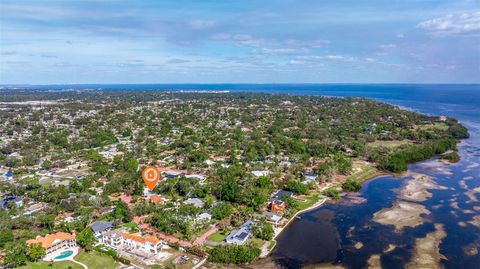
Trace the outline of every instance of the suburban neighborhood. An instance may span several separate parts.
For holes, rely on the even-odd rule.
[[[0,99],[0,175],[1,224],[0,229],[0,263],[7,267],[31,268],[51,264],[85,268],[206,268],[221,264],[245,264],[267,256],[275,248],[275,239],[298,214],[319,206],[328,200],[335,201],[345,192],[358,191],[363,181],[385,171],[400,172],[407,160],[394,158],[397,152],[407,149],[418,150],[442,144],[442,150],[455,149],[456,137],[464,135],[465,129],[452,119],[426,116],[365,99],[310,98],[284,95],[149,91],[142,95],[128,91],[88,91],[72,92],[17,91]],[[155,167],[161,175],[152,190],[146,187],[141,174],[146,167]],[[98,101],[100,95],[110,100]],[[38,101],[25,101],[27,96]]]

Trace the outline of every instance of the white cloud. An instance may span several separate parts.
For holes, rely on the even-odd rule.
[[[352,57],[345,56],[339,55],[327,55],[323,57],[325,60],[334,61],[346,62],[350,62],[356,60]]]
[[[306,48],[278,48],[274,49],[268,48],[263,48],[261,51],[262,54],[275,55],[286,55],[303,54],[308,52],[309,50]]]
[[[480,34],[480,11],[470,13],[464,13],[460,15],[456,15],[450,14],[446,16],[425,21],[418,24],[417,27],[431,32],[432,34],[437,35],[445,36],[450,35],[469,35]]]
[[[355,62],[357,59],[353,57],[340,55],[327,55],[321,56],[313,55],[309,55],[307,56],[302,56],[294,57],[296,58],[289,62],[293,64],[299,64],[308,62],[312,63],[313,62],[322,62],[326,61],[337,62]],[[292,61],[296,61],[294,62],[292,63]]]
[[[392,49],[397,47],[396,44],[383,44],[379,46],[379,48],[384,49]]]

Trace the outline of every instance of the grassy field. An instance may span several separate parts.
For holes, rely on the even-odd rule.
[[[83,267],[73,262],[69,261],[64,261],[60,262],[54,262],[51,267],[49,262],[43,262],[27,263],[27,265],[20,267],[17,268],[22,269],[83,269]]]
[[[421,125],[416,128],[424,130],[429,130],[438,129],[444,131],[448,130],[449,126],[446,123],[442,122],[436,122],[432,125]]]
[[[276,243],[276,242],[277,241],[274,240],[270,241],[268,248],[269,251],[270,249],[270,251],[275,247]]]
[[[367,146],[375,147],[394,148],[411,143],[413,143],[409,140],[398,140],[386,141],[378,140],[374,142],[372,142],[367,144]]]
[[[306,201],[300,201],[298,202],[299,206],[299,210],[302,210],[307,208],[311,206],[320,200],[320,197],[318,193],[316,193],[306,197]]]
[[[228,231],[219,231],[209,237],[207,240],[214,242],[220,242],[224,241],[228,234]]]
[[[105,254],[94,251],[87,252],[81,251],[74,259],[86,265],[90,268],[111,269],[115,269],[117,265],[117,261],[116,263],[113,258]]]
[[[381,174],[381,172],[376,168],[374,164],[366,164],[365,162],[361,161],[360,162],[356,161],[353,165],[354,169],[358,170],[348,177],[348,179],[353,180],[358,182],[362,182],[366,180],[370,179]]]
[[[265,241],[259,238],[255,237],[254,236],[251,240],[251,241],[253,244],[254,245],[259,248],[261,248],[265,242]]]

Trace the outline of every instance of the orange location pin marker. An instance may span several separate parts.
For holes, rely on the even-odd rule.
[[[161,177],[160,171],[155,167],[151,166],[147,166],[143,171],[142,173],[142,177],[147,186],[150,191],[152,191]]]

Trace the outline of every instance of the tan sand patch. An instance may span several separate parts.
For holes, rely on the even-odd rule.
[[[430,269],[443,268],[440,264],[440,259],[446,259],[439,251],[439,244],[441,243],[442,239],[446,237],[446,232],[445,232],[442,224],[435,224],[436,231],[427,234],[425,238],[417,238],[415,244],[414,251],[412,259],[409,264],[408,263],[406,269]]]
[[[474,256],[478,254],[479,252],[479,251],[478,247],[474,244],[470,244],[470,245],[463,247],[462,248],[465,254],[469,256]]]
[[[383,209],[379,211],[374,214],[373,220],[379,223],[386,225],[394,225],[396,230],[400,230],[407,226],[410,227],[414,227],[424,223],[424,219],[420,216],[423,214],[430,214],[430,211],[426,209],[426,207],[422,205],[410,202],[402,201],[396,201],[392,207]]]
[[[367,268],[370,269],[382,269],[381,265],[380,256],[381,255],[375,254],[369,257],[368,262]]]
[[[476,202],[478,202],[479,201],[477,197],[476,196],[477,193],[480,193],[480,187],[476,187],[478,188],[475,188],[466,192],[465,191],[465,195],[469,198],[469,202],[468,200],[467,203]]]
[[[396,246],[392,244],[389,244],[387,248],[386,248],[384,252],[386,252],[384,253],[390,252],[396,249]]]
[[[406,200],[415,201],[419,202],[424,201],[432,197],[431,193],[426,190],[431,189],[439,189],[444,190],[448,188],[438,185],[432,178],[425,175],[413,173],[408,173],[414,177],[414,178],[408,181],[406,185],[400,190],[400,197]]]
[[[471,221],[468,222],[471,224],[479,228],[480,228],[480,215],[476,215],[476,217],[475,215]]]
[[[458,202],[454,202],[450,203],[450,206],[455,209],[460,210],[459,205],[458,207]]]

